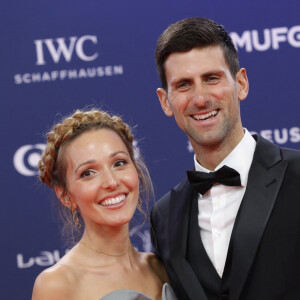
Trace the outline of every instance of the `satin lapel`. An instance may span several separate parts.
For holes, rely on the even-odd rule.
[[[237,218],[233,231],[229,251],[232,251],[232,261],[231,280],[230,299],[237,300],[239,298],[253,262],[262,236],[276,200],[285,172],[287,166],[287,162],[282,160],[279,147],[259,137],[258,140],[253,162],[250,169],[246,191]]]
[[[171,199],[169,217],[169,242],[171,261],[178,277],[190,299],[201,300],[206,300],[207,298],[197,278],[186,259],[186,252],[189,218],[189,214],[192,200],[197,194],[186,179],[181,185],[174,190],[171,191]]]

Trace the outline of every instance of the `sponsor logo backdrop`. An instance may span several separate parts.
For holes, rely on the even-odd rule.
[[[35,277],[45,268],[53,264],[67,251],[60,236],[56,213],[56,196],[37,180],[37,163],[45,146],[44,134],[54,122],[75,109],[93,105],[122,115],[127,122],[136,127],[136,141],[139,151],[145,158],[153,179],[157,200],[184,176],[185,170],[193,167],[192,150],[185,135],[177,128],[175,121],[164,116],[157,99],[155,91],[159,84],[154,62],[154,51],[157,38],[170,23],[186,17],[207,16],[223,24],[230,33],[239,52],[242,66],[247,68],[250,84],[250,95],[241,104],[244,126],[249,129],[284,147],[300,149],[299,95],[300,41],[299,1],[213,1],[196,0],[184,1],[175,0],[157,1],[119,0],[109,1],[95,0],[84,2],[77,0],[36,2],[31,0],[22,2],[12,0],[1,5],[1,52],[0,57],[1,129],[1,169],[0,174],[1,184],[0,219],[1,247],[0,290],[2,299],[30,299]],[[131,227],[131,235],[134,246],[143,251],[151,251],[148,224],[140,228],[142,217],[137,215]]]

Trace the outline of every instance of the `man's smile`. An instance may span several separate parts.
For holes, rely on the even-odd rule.
[[[219,110],[214,110],[207,113],[203,114],[195,114],[191,115],[193,119],[198,120],[206,120],[216,116],[218,114]]]

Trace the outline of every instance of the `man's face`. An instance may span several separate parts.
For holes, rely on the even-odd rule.
[[[229,68],[225,60],[222,48],[218,46],[212,46],[203,48],[195,48],[186,52],[177,52],[170,54],[165,63],[165,68],[168,90],[158,89],[157,91],[163,110],[167,116],[174,116],[178,125],[187,135],[194,149],[206,147],[213,149],[225,143],[234,147],[241,139],[243,135],[242,124],[241,125],[239,100],[245,99],[248,92],[248,82],[245,69],[240,69],[235,80],[231,74]]]

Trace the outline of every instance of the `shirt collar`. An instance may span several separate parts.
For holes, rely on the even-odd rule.
[[[253,158],[256,145],[256,141],[245,127],[243,132],[245,132],[244,136],[237,146],[232,150],[229,154],[215,169],[215,171],[219,169],[223,166],[226,165],[229,167],[234,169],[239,172],[241,180],[241,185],[245,187],[247,185],[248,175]],[[194,162],[196,171],[211,172],[211,171],[207,169],[200,165],[196,158],[196,155],[194,155]]]

